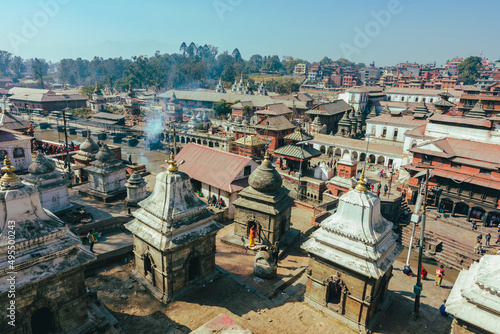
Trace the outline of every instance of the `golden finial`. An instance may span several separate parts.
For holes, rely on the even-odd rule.
[[[357,185],[356,184],[355,190],[361,191],[363,192],[367,191],[366,182],[365,184],[364,177],[364,171],[362,171],[360,178]]]
[[[171,153],[170,158],[171,159],[167,162],[171,165],[167,168],[168,173],[169,172],[174,172],[178,171],[178,166],[176,165],[176,161],[173,153]]]
[[[8,114],[8,111],[4,108],[2,112],[4,114]]]
[[[1,168],[2,172],[4,172],[4,175],[0,178],[0,182],[5,183],[14,182],[19,180],[19,177],[13,173],[15,169],[15,168],[11,163],[10,159],[6,156],[5,155],[4,162],[4,167]]]
[[[265,154],[263,163],[268,163],[272,162],[270,160],[270,156],[267,150],[266,149],[266,153]]]
[[[479,97],[478,103],[482,103],[482,99],[480,98]]]

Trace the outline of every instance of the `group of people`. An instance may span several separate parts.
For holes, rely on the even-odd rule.
[[[436,269],[436,273],[435,284],[437,286],[441,286],[442,281],[445,271],[444,272],[444,267],[445,266],[441,265]],[[410,264],[406,264],[403,269],[403,274],[404,274],[411,277],[415,276],[411,269]],[[427,271],[423,266],[420,273],[421,277],[422,280],[426,280],[428,273]]]
[[[64,145],[57,145],[51,144],[44,142],[45,143],[37,145],[37,150],[41,150],[45,155],[51,155],[58,154],[66,152],[66,149]],[[72,142],[71,141],[68,145],[69,147],[69,151],[74,151],[78,149],[78,147]]]
[[[380,183],[379,182],[376,188],[377,189],[376,194],[379,198],[380,196],[381,191],[382,187],[382,184]],[[372,184],[370,182],[366,184],[372,192],[374,192],[375,186],[376,185]],[[384,192],[384,196],[386,196],[389,189],[386,183],[383,188]]]
[[[225,207],[225,204],[222,198],[220,196],[218,200],[217,199],[215,195],[212,195],[208,202],[209,206],[213,206],[219,209],[220,209],[223,207]]]

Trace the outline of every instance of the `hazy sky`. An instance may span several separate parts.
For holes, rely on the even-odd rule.
[[[39,57],[54,61],[64,58],[123,57],[128,58],[134,55],[152,55],[157,49],[162,53],[177,53],[182,42],[213,45],[230,52],[237,47],[246,60],[253,54],[289,56],[318,62],[324,55],[334,59],[345,57],[353,61],[369,63],[375,61],[377,65],[389,65],[406,61],[424,63],[432,61],[442,64],[448,59],[458,56],[482,55],[492,60],[500,58],[499,28],[500,0],[491,1],[365,0],[350,1],[322,0],[298,1],[294,0],[122,0],[23,0],[4,3],[1,20],[0,48],[26,58]]]

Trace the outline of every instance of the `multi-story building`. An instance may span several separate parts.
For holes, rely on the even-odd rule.
[[[21,88],[16,87],[9,90],[9,94],[11,94],[10,99],[12,107],[16,112],[26,111],[32,111],[36,109],[41,109],[46,112],[58,110],[61,110],[68,107],[74,109],[86,107],[87,97],[77,94],[57,94],[50,90],[44,89]]]
[[[474,86],[468,86],[463,88],[463,93],[460,97],[458,105],[458,109],[461,114],[466,115],[476,104],[479,100],[483,103],[483,107],[487,114],[492,116],[497,115],[500,111],[500,82],[495,83],[483,89],[480,89]]]

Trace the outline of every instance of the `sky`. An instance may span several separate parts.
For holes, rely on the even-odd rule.
[[[0,50],[6,50],[25,59],[37,57],[55,62],[65,58],[121,57],[128,58],[135,55],[153,55],[157,50],[163,53],[177,53],[182,42],[217,46],[220,52],[238,49],[246,60],[253,54],[287,56],[318,62],[325,56],[335,59],[343,57],[353,61],[384,66],[406,61],[424,63],[435,61],[440,65],[454,57],[482,56],[492,60],[500,59],[500,46],[498,42],[500,1],[496,0],[483,1],[375,0],[342,1],[332,0],[176,0],[24,0],[8,2],[4,8],[0,26]]]

